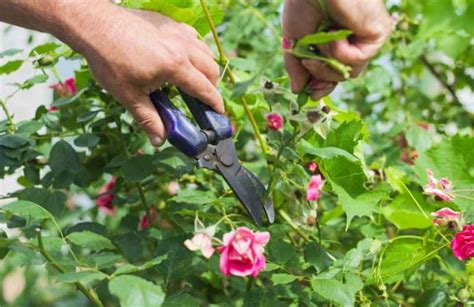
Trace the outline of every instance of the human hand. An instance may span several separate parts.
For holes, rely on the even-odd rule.
[[[220,113],[224,112],[223,100],[216,87],[219,76],[219,66],[215,63],[212,52],[207,45],[198,39],[196,30],[185,24],[177,22],[161,14],[150,12],[123,8],[104,1],[91,6],[85,6],[84,10],[99,12],[90,17],[87,12],[72,16],[71,26],[67,28],[74,32],[67,35],[58,35],[75,49],[84,55],[96,80],[123,105],[124,105],[148,135],[152,144],[159,147],[165,139],[165,129],[161,120],[150,100],[149,94],[158,89],[166,82],[180,87],[184,92],[199,99]],[[80,7],[81,1],[77,1]]]
[[[344,0],[326,0],[328,14],[335,28],[348,29],[352,31],[352,35],[346,39],[335,41],[328,44],[319,46],[321,53],[351,67],[350,77],[355,77],[365,70],[368,62],[379,50],[391,32],[392,22],[382,0],[363,1],[359,0],[350,1]],[[302,91],[308,83],[312,99],[316,100],[331,93],[339,82],[344,80],[343,76],[321,61],[312,59],[298,59],[287,52],[285,56],[285,67],[290,77],[292,91],[297,93]],[[283,13],[283,26],[284,48],[292,40],[296,40],[315,32],[324,18],[323,12],[316,0],[286,0]]]

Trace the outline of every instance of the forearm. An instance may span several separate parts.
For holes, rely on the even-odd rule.
[[[37,31],[49,33],[68,44],[75,49],[80,52],[86,49],[87,41],[87,36],[93,34],[88,32],[100,30],[96,27],[90,26],[95,23],[100,24],[100,19],[104,17],[103,11],[111,5],[108,0],[0,0],[0,21]]]

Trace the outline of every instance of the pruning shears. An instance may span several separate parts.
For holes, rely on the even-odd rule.
[[[167,130],[167,140],[179,150],[188,156],[197,160],[196,167],[210,169],[222,176],[258,226],[262,225],[262,210],[266,216],[269,223],[274,223],[274,209],[271,199],[267,197],[266,189],[260,180],[251,172],[240,164],[232,137],[232,128],[228,118],[214,111],[202,102],[178,89],[183,99],[199,127],[195,126],[185,114],[174,106],[166,93],[162,90],[156,91],[149,95]]]

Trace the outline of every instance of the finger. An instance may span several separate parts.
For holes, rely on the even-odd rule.
[[[137,122],[147,134],[149,138],[151,143],[155,146],[160,146],[164,142],[166,134],[165,128],[161,119],[158,113],[153,105],[150,100],[149,96],[142,96],[136,100],[131,104],[126,105],[128,110]]]
[[[354,78],[360,75],[366,69],[367,65],[368,64],[365,64],[361,66],[352,66],[350,73],[350,77],[353,78]]]
[[[196,39],[195,46],[197,48],[201,51],[203,52],[210,57],[214,59],[215,57],[214,53],[208,45],[202,41],[198,39]]]
[[[342,40],[334,41],[328,44],[321,46],[320,49],[322,53],[337,60],[346,65],[361,66],[365,65],[370,58],[374,54],[368,54],[361,49],[355,44],[350,43],[346,38]]]
[[[311,92],[312,91],[324,90],[328,88],[332,88],[336,86],[337,84],[337,82],[330,82],[318,79],[312,76],[308,84],[308,88]]]
[[[328,95],[334,90],[336,86],[332,86],[324,89],[311,91],[311,99],[316,101],[317,100],[321,99],[323,97]]]
[[[285,68],[289,75],[290,79],[291,89],[294,93],[298,93],[302,91],[310,78],[310,74],[306,68],[302,64],[300,60],[290,54],[284,54],[284,60]]]
[[[328,81],[335,82],[343,81],[346,79],[342,75],[331,68],[326,64],[318,60],[303,59],[302,62],[303,66],[316,78],[324,81]]]
[[[195,47],[190,56],[191,58],[191,62],[200,72],[204,74],[213,85],[216,86],[220,75],[219,65],[215,62],[213,58],[202,52]]]
[[[183,69],[177,73],[177,75],[169,81],[180,88],[189,95],[190,95],[195,97],[204,103],[208,105],[216,111],[220,113],[224,113],[224,106],[222,97],[217,88],[209,81],[207,77],[190,63],[187,67],[183,67]]]
[[[180,23],[179,25],[181,26],[180,31],[181,31],[187,35],[194,37],[198,37],[199,34],[197,30],[193,27],[185,23]]]

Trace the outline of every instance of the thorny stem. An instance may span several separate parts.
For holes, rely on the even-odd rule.
[[[16,126],[10,113],[8,109],[7,108],[6,103],[2,100],[0,98],[0,105],[7,118],[8,126],[8,130],[10,134],[14,134],[15,130],[16,130]]]
[[[63,267],[56,263],[52,256],[45,250],[40,229],[38,229],[37,232],[38,246],[40,254],[54,267],[61,273],[66,273],[67,271]],[[96,306],[102,307],[103,305],[94,289],[86,287],[85,285],[80,282],[75,282],[76,287]]]
[[[228,65],[229,61],[225,54],[210,13],[205,0],[200,0],[201,6],[204,12],[214,39],[219,55],[219,62],[223,65]],[[261,147],[264,154],[267,155],[269,151],[268,147],[264,139],[261,134],[257,124],[245,97],[241,96],[239,101],[242,103],[245,112],[251,124],[254,131],[255,135],[259,142]],[[232,85],[237,85],[237,79],[229,66],[227,69],[227,75]]]
[[[430,218],[426,212],[423,209],[420,204],[408,188],[403,182],[402,185],[404,189],[409,195],[410,197],[413,201],[424,216],[428,219]],[[436,227],[434,226],[435,231],[447,242],[449,243],[450,242],[448,238]]]
[[[149,208],[149,207],[147,204],[145,196],[143,187],[141,183],[139,181],[136,185],[139,192],[140,197],[142,206],[145,211],[146,216],[148,221],[148,224],[150,228],[154,226],[154,225]]]
[[[153,222],[151,217],[151,213],[149,212],[149,208],[147,204],[143,186],[140,182],[137,182],[136,186],[140,196],[141,204],[142,208],[145,212],[150,228],[154,227]],[[130,158],[130,153],[122,137],[122,133],[121,130],[122,127],[120,119],[116,119],[117,130],[118,130],[119,135],[119,139],[122,149],[124,153],[127,158]]]
[[[282,209],[281,208],[278,212],[282,218],[286,221],[293,230],[300,235],[305,242],[310,242],[310,240],[308,236],[296,225],[293,222],[288,214]]]

